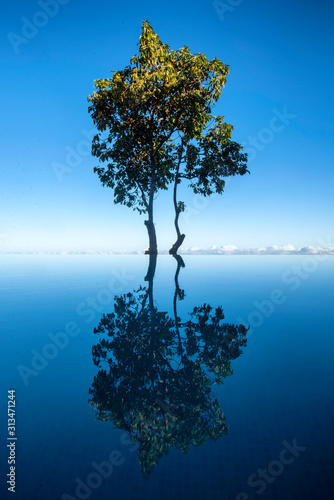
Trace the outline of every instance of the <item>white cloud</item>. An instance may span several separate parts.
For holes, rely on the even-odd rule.
[[[219,247],[218,248],[214,245],[209,248],[205,248],[195,247],[180,249],[179,253],[183,255],[268,255],[312,255],[319,254],[334,255],[334,247],[327,247],[327,248],[308,246],[297,248],[290,244],[280,245],[282,246],[275,245],[266,247],[250,248],[244,248],[240,249],[236,246],[230,244]],[[61,255],[89,254],[112,255],[141,254],[145,253],[143,251],[131,250],[114,250],[98,251],[94,250],[80,251],[53,251],[9,252],[0,250],[0,254],[5,254],[9,253],[16,254],[23,254],[27,253],[32,254],[54,254]],[[167,250],[160,250],[160,255],[168,254]]]
[[[321,249],[317,249],[311,246],[307,246],[299,249],[298,253],[305,254],[313,254],[318,253],[318,250],[323,250]]]
[[[233,252],[238,250],[238,247],[233,245],[225,245],[221,247],[220,248],[219,250],[223,252]]]
[[[330,254],[328,255],[334,254],[334,248],[332,247],[325,248],[308,246],[299,248],[297,248],[290,244],[285,244],[283,245],[275,245],[266,247],[250,248],[246,248],[240,249],[233,245],[227,245],[217,248],[213,246],[207,249],[202,249],[198,247],[194,247],[189,249],[180,250],[180,253],[187,254],[201,254],[240,255],[299,255]]]
[[[284,251],[295,251],[295,247],[294,246],[290,244],[285,244],[287,245],[284,245],[280,248]]]

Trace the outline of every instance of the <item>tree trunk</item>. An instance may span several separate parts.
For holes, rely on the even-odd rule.
[[[153,292],[153,281],[155,273],[157,258],[157,254],[150,254],[149,259],[149,264],[147,272],[145,279],[148,283],[147,293],[149,301],[149,308],[150,314],[149,319],[151,334],[150,353],[149,357],[150,361],[148,369],[148,376],[151,382],[151,386],[154,391],[155,379],[154,372],[153,368],[156,348],[156,342],[157,338],[156,333],[156,311],[154,303]]]
[[[181,267],[185,267],[184,261],[181,256],[177,255],[173,255],[177,262],[177,268],[175,274],[174,280],[175,284],[175,289],[173,301],[174,320],[179,343],[179,351],[181,358],[183,364],[184,357],[184,351],[180,334],[179,329],[179,319],[177,313],[177,299],[182,300],[184,297],[184,292],[181,291],[178,280],[179,275]]]
[[[149,283],[149,287],[153,288],[153,279],[155,274],[157,258],[157,255],[152,254],[149,258],[149,264],[146,276],[145,277],[145,281],[148,281]]]
[[[158,253],[157,248],[157,244],[156,233],[154,224],[153,219],[153,205],[156,183],[156,176],[155,161],[153,148],[151,145],[151,179],[149,200],[148,207],[148,219],[144,222],[146,226],[148,231],[149,241],[149,249],[144,254],[150,254],[155,255]]]
[[[158,253],[157,248],[157,244],[155,227],[152,220],[153,219],[144,221],[148,231],[149,241],[149,249],[145,251],[145,254],[155,255]]]
[[[178,223],[180,212],[178,209],[177,202],[177,185],[179,181],[178,172],[179,174],[179,166],[176,173],[175,183],[174,184],[173,200],[174,204],[175,216],[174,223],[177,235],[177,239],[170,250],[169,249],[169,254],[176,255],[179,248],[182,244],[185,238],[185,234],[181,234],[180,231]]]

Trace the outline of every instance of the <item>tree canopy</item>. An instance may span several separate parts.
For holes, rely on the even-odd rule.
[[[220,97],[228,72],[228,66],[216,58],[209,61],[202,53],[192,54],[187,46],[174,51],[160,40],[148,21],[143,21],[138,52],[123,70],[113,71],[112,78],[95,80],[95,91],[89,97],[89,110],[98,131],[93,140],[92,153],[102,164],[94,169],[103,184],[114,189],[114,203],[121,203],[149,216],[145,222],[149,236],[149,253],[157,253],[157,246],[153,215],[153,203],[156,193],[161,189],[166,189],[179,173],[180,161],[186,158],[186,168],[183,175],[192,180],[192,188],[209,195],[211,186],[216,186],[227,164],[222,165],[222,138],[230,139],[231,126],[223,123],[221,117],[215,118],[211,116],[211,109]],[[210,138],[216,140],[216,146],[209,143],[205,130],[211,120],[216,124],[209,130]],[[199,146],[205,157],[200,158]],[[198,146],[191,141],[198,141]]]

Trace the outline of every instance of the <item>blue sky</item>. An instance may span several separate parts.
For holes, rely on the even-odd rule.
[[[334,75],[332,51],[334,45],[332,23],[334,8],[330,2],[227,0],[216,4],[202,0],[125,2],[64,0],[18,1],[4,5],[0,22],[2,37],[2,95],[0,252],[23,251],[75,251],[125,249],[143,250],[148,246],[144,217],[124,206],[114,205],[112,189],[103,188],[93,169],[97,163],[89,151],[94,128],[87,110],[87,96],[93,92],[94,79],[109,77],[111,70],[122,69],[136,52],[142,20],[148,19],[162,41],[176,49],[187,44],[193,53],[202,52],[210,59],[217,57],[230,66],[230,74],[221,98],[214,111],[234,126],[233,138],[242,144],[249,154],[251,175],[233,179],[228,183],[224,194],[210,199],[198,198],[184,186],[179,193],[189,210],[181,220],[181,230],[186,233],[185,247],[236,246],[240,248],[290,244],[296,247],[319,246],[319,238],[334,243],[333,208],[334,107],[331,88]],[[159,250],[168,249],[175,240],[171,191],[158,194],[154,208]],[[68,170],[61,175],[55,172],[62,164]]]

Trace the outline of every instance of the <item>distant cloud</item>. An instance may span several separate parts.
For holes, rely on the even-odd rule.
[[[239,248],[233,245],[225,245],[220,247],[212,246],[208,248],[192,247],[190,248],[180,249],[179,253],[183,255],[313,255],[317,254],[324,255],[334,255],[334,247],[326,247],[328,248],[308,246],[297,248],[290,244],[286,244],[281,246],[275,245],[266,247],[252,248]],[[144,251],[132,250],[117,250],[102,251],[95,250],[77,251],[46,251],[14,252],[0,252],[0,254],[32,254],[77,255],[137,255],[144,254]],[[164,250],[159,252],[162,254],[168,254],[168,250]]]
[[[232,253],[238,249],[236,246],[232,245],[225,245],[220,248],[220,253]]]
[[[316,248],[312,246],[297,248],[290,244],[280,245],[282,246],[275,245],[266,247],[252,248],[246,248],[240,249],[233,245],[225,245],[219,248],[213,246],[207,249],[195,247],[188,249],[179,250],[181,254],[195,254],[214,255],[218,254],[225,255],[292,255],[321,254],[334,255],[334,247],[322,248],[320,247]]]

